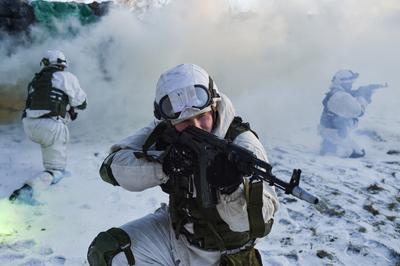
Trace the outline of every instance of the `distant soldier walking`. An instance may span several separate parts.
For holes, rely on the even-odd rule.
[[[66,58],[62,52],[55,50],[48,50],[41,61],[42,68],[40,72],[35,74],[35,76],[28,86],[28,94],[22,120],[25,133],[33,142],[40,144],[42,153],[44,172],[32,180],[28,180],[22,187],[11,194],[10,200],[20,200],[30,204],[35,192],[45,189],[52,184],[56,183],[61,179],[65,172],[67,160],[67,144],[69,140],[69,131],[67,125],[70,121],[77,119],[76,109],[82,110],[86,108],[86,94],[82,89],[76,76],[69,72],[65,71],[67,64]]]

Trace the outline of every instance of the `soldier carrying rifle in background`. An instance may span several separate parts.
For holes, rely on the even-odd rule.
[[[320,119],[319,132],[322,138],[322,142],[320,150],[320,155],[334,155],[345,158],[357,158],[365,156],[365,150],[360,147],[352,138],[353,131],[357,128],[359,118],[364,115],[366,106],[371,103],[371,98],[377,89],[387,87],[388,83],[382,84],[372,84],[360,87],[356,90],[352,90],[352,83],[358,78],[359,74],[349,70],[339,70],[332,79],[330,90],[326,95],[323,101],[323,111]]]

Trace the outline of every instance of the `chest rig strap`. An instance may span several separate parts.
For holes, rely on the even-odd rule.
[[[233,250],[240,249],[245,246],[253,245],[255,238],[262,237],[268,233],[267,226],[264,222],[262,213],[263,201],[263,186],[262,182],[253,182],[244,184],[247,207],[250,229],[248,232],[234,232],[230,230],[228,225],[220,217],[216,208],[208,209],[204,209],[195,203],[194,199],[187,196],[182,190],[185,187],[181,183],[177,184],[170,179],[167,183],[162,185],[162,189],[170,195],[170,215],[176,238],[181,234],[185,235],[187,239],[191,244],[206,250],[218,250],[223,254],[228,253]],[[155,161],[147,151],[155,144],[157,150],[164,150],[168,147],[159,147],[158,139],[163,132],[169,125],[162,121],[150,134],[143,145],[141,152],[135,152],[135,156],[139,158],[144,158],[150,161]],[[232,122],[226,134],[225,138],[229,141],[233,141],[241,134],[247,131],[251,131],[257,137],[256,133],[252,131],[248,123],[244,123],[240,117],[235,117]],[[188,232],[184,226],[190,222],[193,226],[193,232]]]
[[[150,162],[159,161],[160,161],[160,158],[156,157],[154,157],[148,154],[149,149],[154,145],[156,145],[160,137],[163,133],[170,126],[167,121],[162,121],[156,126],[146,139],[143,145],[142,146],[142,151],[135,151],[134,154],[136,158],[143,158]],[[156,147],[157,149],[164,148],[169,148],[167,147]]]

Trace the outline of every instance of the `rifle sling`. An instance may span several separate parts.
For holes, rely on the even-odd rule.
[[[148,155],[147,152],[150,148],[152,146],[156,143],[162,134],[168,126],[169,125],[165,122],[161,122],[155,127],[151,133],[146,139],[142,147],[142,153],[140,152],[136,152],[134,153],[137,158],[139,158],[143,157],[149,161],[154,161],[154,158]]]
[[[250,181],[244,180],[245,195],[249,220],[250,232],[250,238],[259,238],[265,236],[266,229],[266,225],[264,222],[262,210],[263,204],[263,181]]]

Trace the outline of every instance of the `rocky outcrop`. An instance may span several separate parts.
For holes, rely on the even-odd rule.
[[[34,24],[39,24],[49,29],[50,31],[53,30],[55,21],[60,20],[62,21],[74,17],[78,19],[83,25],[97,21],[100,17],[105,15],[108,11],[111,2],[93,2],[89,4],[73,2],[49,2],[42,0],[33,1],[29,3],[23,0],[0,0],[0,32],[6,32],[9,34],[13,35],[29,31],[29,27]]]

